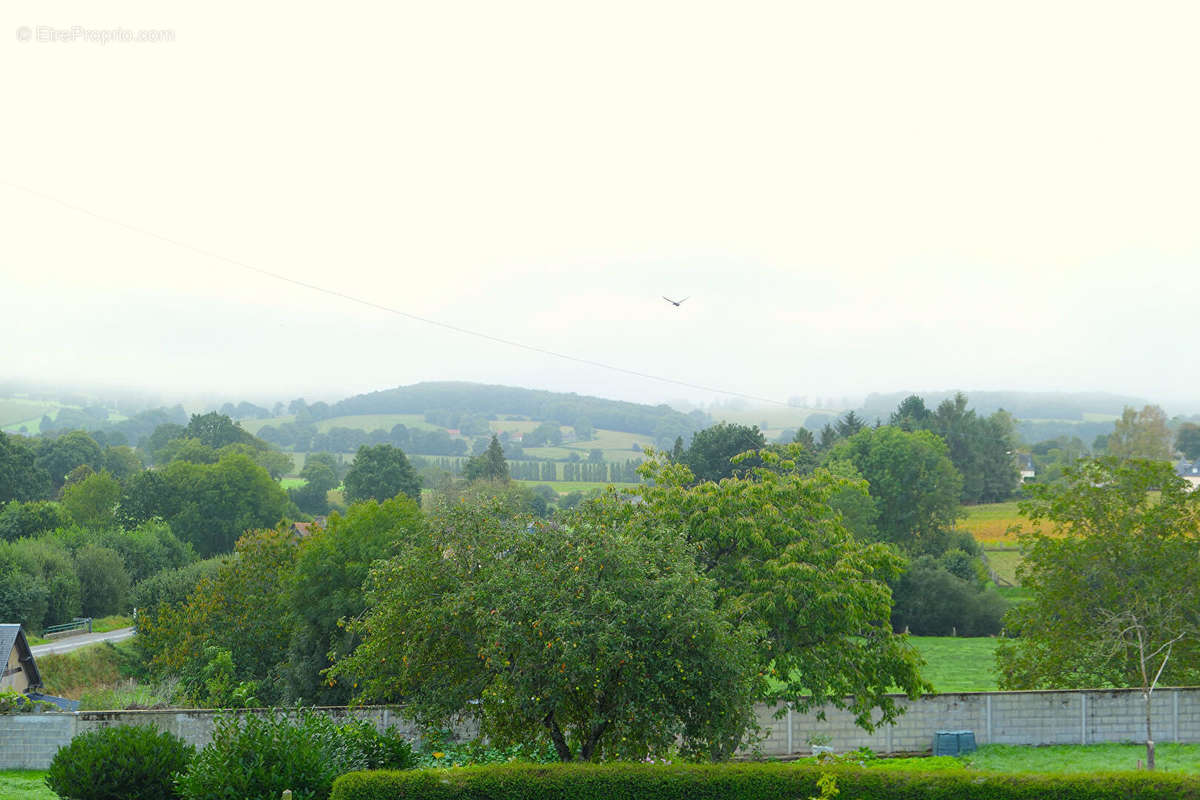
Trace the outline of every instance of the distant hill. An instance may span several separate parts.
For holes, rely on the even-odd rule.
[[[653,439],[661,445],[669,446],[676,436],[690,437],[691,433],[710,424],[708,415],[699,411],[684,414],[666,405],[647,405],[568,393],[465,382],[427,382],[350,397],[332,405],[332,415],[341,416],[376,414],[422,414],[438,411],[448,411],[461,414],[518,415],[534,420],[552,420],[571,427],[583,423],[592,427],[640,434]]]
[[[1126,405],[1140,408],[1150,402],[1144,398],[1103,393],[1016,392],[1012,391],[964,391],[971,408],[980,414],[989,415],[1002,408],[1020,420],[1060,420],[1090,422],[1089,415],[1119,416]],[[932,410],[944,400],[954,396],[955,391],[928,392],[916,391],[868,395],[864,403],[861,415],[872,421],[877,417],[886,422],[889,416],[906,397],[915,394],[923,398],[927,407]]]

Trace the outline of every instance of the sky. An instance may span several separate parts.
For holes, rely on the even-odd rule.
[[[1107,391],[1149,397],[1174,411],[1200,407],[1196,302],[1200,294],[1199,4],[1191,3],[422,2],[341,4],[7,1],[0,10],[0,377],[254,397],[334,398],[431,379],[501,383],[653,402],[677,397],[707,403],[733,392],[767,400],[911,390]]]

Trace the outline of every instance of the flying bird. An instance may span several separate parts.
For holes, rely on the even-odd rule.
[[[672,304],[673,306],[678,307],[690,297],[686,297],[678,301],[676,301],[663,295],[663,299]]]

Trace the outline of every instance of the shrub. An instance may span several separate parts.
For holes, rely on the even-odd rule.
[[[999,774],[970,770],[927,772],[787,764],[697,764],[657,765],[614,763],[610,764],[502,765],[442,770],[359,772],[340,777],[334,785],[331,800],[534,800],[769,800],[822,796],[818,781],[832,775],[841,797],[862,800],[955,800],[961,797],[982,800],[1190,800],[1200,795],[1200,778],[1160,773],[1105,773],[1081,775]]]
[[[180,797],[175,787],[175,778],[186,769],[194,754],[194,749],[175,736],[148,726],[115,726],[78,735],[54,756],[46,778],[47,786],[65,800],[161,800]]]
[[[378,735],[366,722],[352,722],[340,725],[326,715],[304,711],[293,718],[273,714],[221,717],[217,720],[212,742],[202,750],[180,782],[181,794],[187,800],[277,800],[285,789],[291,790],[293,800],[324,800],[328,798],[334,779],[349,771],[385,767],[405,769],[416,764],[411,749],[393,730]]]

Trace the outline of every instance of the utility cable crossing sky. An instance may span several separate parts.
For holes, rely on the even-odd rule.
[[[3,185],[53,203],[96,220],[247,271],[414,321],[521,350],[667,384],[782,406],[788,405],[784,401],[652,374],[512,340],[422,316],[324,286],[304,281],[232,258],[183,241],[148,230],[77,205],[41,191],[6,181],[0,181]],[[668,300],[677,307],[682,303]]]

